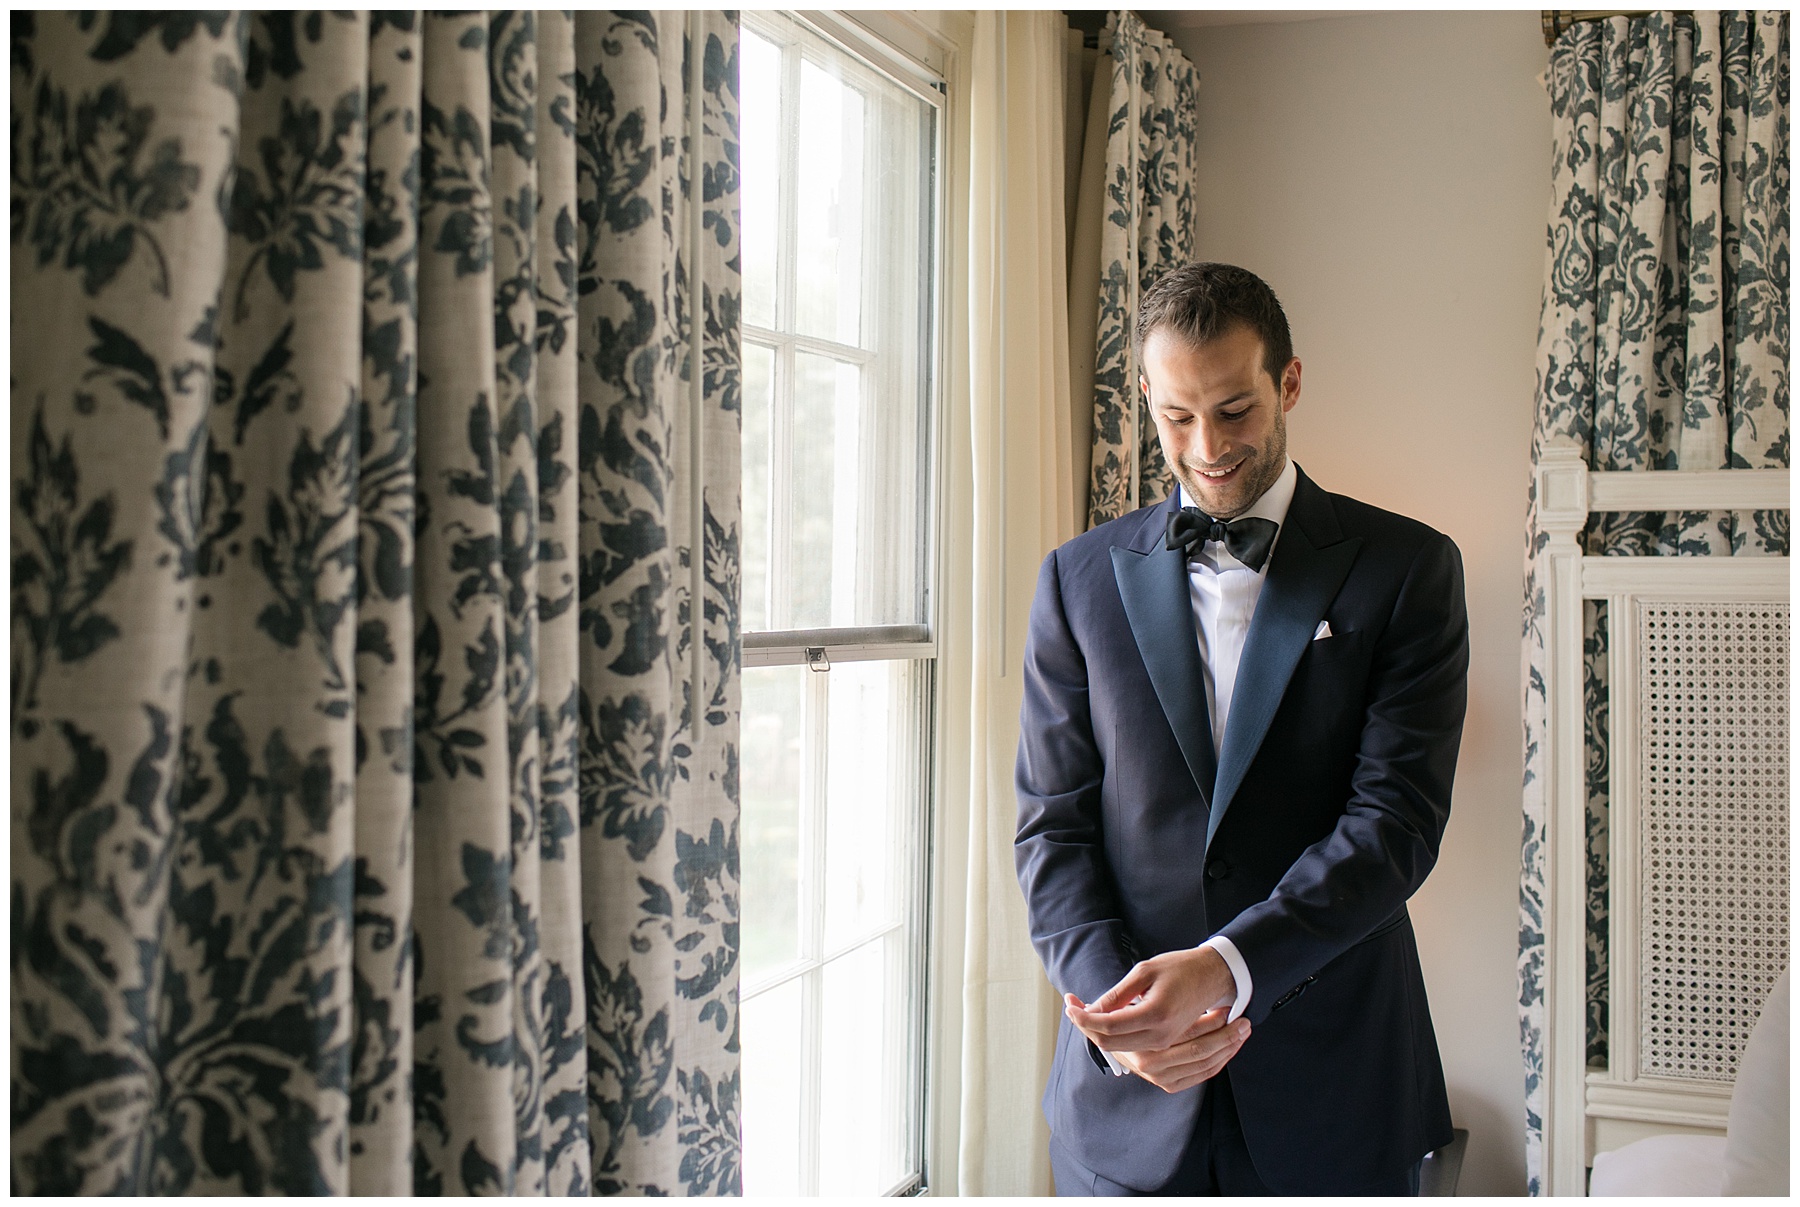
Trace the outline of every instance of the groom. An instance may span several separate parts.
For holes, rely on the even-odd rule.
[[[1143,297],[1136,329],[1143,390],[1179,491],[1067,542],[1044,560],[1030,618],[1016,781],[1019,811],[1015,854],[1034,944],[1066,1006],[1045,1104],[1059,1194],[1416,1194],[1421,1157],[1452,1139],[1448,1103],[1406,902],[1432,869],[1447,816],[1466,699],[1467,629],[1460,558],[1452,541],[1423,524],[1320,489],[1286,455],[1285,415],[1299,400],[1301,373],[1281,306],[1266,283],[1239,267],[1198,263],[1169,272]]]

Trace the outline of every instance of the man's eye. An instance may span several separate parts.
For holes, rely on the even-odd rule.
[[[1218,417],[1222,420],[1228,422],[1234,422],[1243,418],[1248,412],[1248,408],[1234,412],[1220,412]]]

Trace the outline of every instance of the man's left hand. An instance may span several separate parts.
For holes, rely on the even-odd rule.
[[[1067,1016],[1097,1047],[1109,1052],[1160,1051],[1193,1038],[1202,1016],[1219,1007],[1229,1007],[1236,998],[1236,983],[1222,956],[1210,946],[1167,952],[1140,962],[1091,1006],[1083,1007],[1071,1000],[1066,1007]]]
[[[1244,1018],[1229,1024],[1225,1020],[1226,1009],[1222,1007],[1203,1016],[1195,1026],[1205,1029],[1191,1039],[1159,1051],[1127,1051],[1116,1053],[1113,1058],[1132,1072],[1171,1094],[1184,1091],[1211,1079],[1235,1056],[1249,1035],[1250,1025]]]

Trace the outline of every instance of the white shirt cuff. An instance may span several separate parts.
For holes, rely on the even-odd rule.
[[[1221,934],[1211,938],[1201,945],[1216,950],[1226,963],[1233,977],[1236,988],[1236,996],[1232,1004],[1227,1021],[1235,1021],[1247,1010],[1253,991],[1253,984],[1248,968],[1234,943],[1227,937]]]

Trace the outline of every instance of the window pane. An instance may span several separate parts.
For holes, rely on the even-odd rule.
[[[802,767],[805,750],[802,697],[810,671],[802,666],[747,668],[742,673],[742,735],[741,830],[743,979],[747,982],[800,956],[800,849]]]
[[[802,1021],[804,981],[794,980],[744,1002],[741,1009],[743,1090],[742,1147],[744,1190],[746,1194],[792,1196],[802,1192],[798,1137],[802,1126],[802,1087],[806,1069]]]
[[[794,361],[789,573],[789,604],[781,628],[810,628],[855,624],[855,595],[860,377],[857,368],[820,355],[796,354]]]
[[[743,343],[742,482],[742,549],[743,631],[756,632],[774,628],[769,619],[771,501],[772,403],[774,396],[774,350],[747,340]]]
[[[824,952],[829,953],[902,920],[901,877],[910,865],[910,836],[902,822],[916,809],[918,752],[914,740],[912,685],[916,670],[911,662],[839,662],[829,673]]]
[[[870,399],[865,370],[829,357],[797,352],[794,357],[789,497],[787,508],[788,548],[785,581],[776,580],[769,627],[777,629],[916,623],[924,620],[922,533],[919,430],[914,425],[899,423]]]
[[[826,965],[824,973],[821,1067],[819,1194],[876,1196],[890,1189],[908,1170],[905,1155],[912,1149],[908,1068],[908,997],[898,957],[900,949],[898,937],[873,941]]]
[[[934,109],[919,97],[776,14],[747,16],[742,71],[745,170],[743,179],[745,315],[759,349],[745,341],[745,632],[927,622],[929,396],[934,350],[931,335]],[[753,497],[769,473],[766,505]]]
[[[853,345],[860,344],[863,277],[864,207],[864,104],[863,95],[808,58],[800,70],[798,215],[801,235],[798,244],[797,315],[799,332]]]
[[[776,262],[780,207],[781,49],[745,27],[740,40],[740,142],[745,186],[741,191],[741,251],[743,267],[743,317],[746,322],[765,327],[776,326]]]

